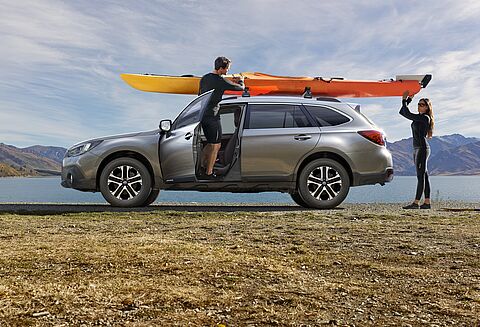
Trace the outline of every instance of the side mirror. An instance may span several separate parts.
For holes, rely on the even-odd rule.
[[[169,132],[171,129],[172,125],[172,121],[170,120],[161,120],[159,126],[160,130],[163,132]]]

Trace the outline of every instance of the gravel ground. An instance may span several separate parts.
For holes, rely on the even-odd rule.
[[[164,204],[135,209],[121,209],[99,204],[0,204],[0,326],[306,326],[480,326],[480,214],[477,203],[442,202],[435,204],[432,210],[403,210],[400,204],[343,204],[335,210],[306,210],[294,205],[250,204]]]

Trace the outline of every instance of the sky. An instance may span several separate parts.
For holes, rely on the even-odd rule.
[[[480,5],[478,0],[448,1],[442,0],[404,1],[283,1],[279,0],[225,1],[162,1],[112,1],[0,0],[0,142],[22,147],[40,144],[68,147],[77,142],[100,136],[155,129],[161,119],[172,119],[195,97],[191,96],[140,92],[126,85],[120,78],[121,73],[189,74],[202,75],[212,70],[214,58],[224,55],[233,60],[230,73],[254,71],[278,75],[303,76],[340,76],[350,79],[386,79],[405,74],[433,74],[432,82],[418,96],[431,98],[434,109],[437,135],[459,134],[480,137],[480,107],[478,103],[480,84]],[[409,122],[398,114],[401,103],[400,97],[345,99],[362,105],[362,111],[385,131],[390,142],[409,137],[411,133]]]

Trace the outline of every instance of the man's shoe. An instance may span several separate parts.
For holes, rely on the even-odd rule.
[[[222,177],[218,176],[214,171],[212,174],[208,175],[206,174],[201,177],[202,180],[217,180],[221,178]]]
[[[405,209],[419,209],[419,205],[414,203],[412,203],[410,204],[401,208]]]
[[[418,208],[423,209],[431,209],[431,204],[428,204],[424,203]]]

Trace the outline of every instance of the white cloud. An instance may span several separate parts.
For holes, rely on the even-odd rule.
[[[471,136],[480,136],[474,124],[480,112],[477,103],[480,40],[478,36],[480,5],[475,1],[425,1],[421,2],[397,1],[382,3],[367,1],[320,2],[316,1],[248,1],[236,2],[156,1],[82,3],[26,0],[17,2],[0,0],[2,11],[0,15],[0,52],[0,67],[3,77],[0,82],[0,141],[26,145],[46,142],[67,145],[89,137],[121,132],[156,128],[160,118],[172,118],[189,101],[190,97],[144,93],[132,89],[120,80],[119,73],[126,72],[172,74],[203,74],[211,69],[213,59],[218,55],[225,55],[233,59],[233,71],[262,71],[267,73],[287,75],[338,76],[355,79],[381,79],[393,77],[397,74],[433,73],[433,81],[419,96],[429,96],[434,104],[437,121],[437,134],[458,132]],[[398,115],[399,99],[352,99],[363,104],[363,111],[387,132],[390,140],[408,137],[410,133],[408,122]]]

